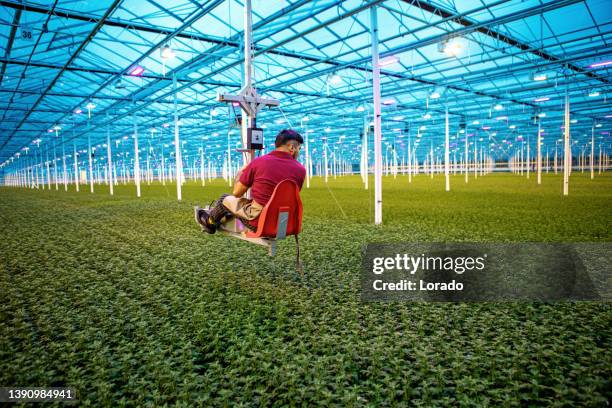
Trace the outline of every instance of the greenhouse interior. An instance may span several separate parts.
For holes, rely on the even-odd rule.
[[[568,406],[607,407],[612,397],[612,208],[611,139],[612,2],[603,0],[0,0],[0,402],[22,407],[31,404],[117,407],[340,406],[345,407]]]

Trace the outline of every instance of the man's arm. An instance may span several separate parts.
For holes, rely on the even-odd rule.
[[[248,187],[243,184],[238,180],[237,179],[234,185],[232,195],[238,198],[242,197],[247,191]]]

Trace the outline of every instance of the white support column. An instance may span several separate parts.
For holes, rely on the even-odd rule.
[[[146,156],[146,175],[145,180],[146,178],[147,185],[150,185],[151,180],[150,179],[151,170],[150,167],[150,159],[149,148],[146,148],[147,151]]]
[[[527,171],[526,178],[529,179],[530,179],[530,169],[531,165],[530,150],[530,141],[528,137],[527,149],[526,152],[527,158],[526,156]]]
[[[603,166],[602,159],[602,145],[600,142],[599,148],[599,152],[598,169],[598,174],[601,175],[602,173],[602,164]]]
[[[90,136],[89,131],[88,134],[88,161],[89,177],[90,189],[90,193],[94,193],[93,169],[92,158],[92,152]]]
[[[336,151],[334,149],[333,156],[333,168],[332,175],[333,173],[333,178],[336,179],[337,174],[338,170],[337,165]]]
[[[465,157],[464,161],[465,179],[465,183],[468,183],[469,173],[468,165],[469,161],[468,144],[468,133],[467,128],[464,129],[465,141]]]
[[[166,177],[165,170],[166,172],[165,166],[166,168],[165,164],[164,147],[163,141],[161,144],[161,181],[163,186],[165,186],[166,182]]]
[[[474,137],[474,145],[473,156],[474,172],[474,176],[475,180],[477,179],[478,175],[478,163],[477,144],[478,146],[477,139],[477,133],[475,130]]]
[[[205,176],[204,167],[205,169],[204,160],[204,150],[202,146],[200,149],[200,174],[201,182],[202,186],[205,186]]]
[[[328,181],[329,172],[328,163],[328,154],[327,139],[325,139],[325,141],[323,145],[324,155],[325,178],[325,183],[329,182]]]
[[[408,179],[409,183],[412,183],[412,175],[413,171],[412,164],[412,151],[411,142],[410,131],[409,129],[408,136]]]
[[[58,186],[58,182],[59,178],[58,175],[56,147],[56,143],[54,140],[53,149],[53,153],[54,159],[53,163],[54,171],[54,177],[55,189],[57,192],[59,188]],[[57,130],[56,132],[56,137],[57,135]]]
[[[541,144],[541,120],[542,119],[538,118],[537,150],[537,184],[539,185],[541,184],[542,168]]]
[[[113,171],[112,156],[112,152],[109,127],[107,125],[107,158],[108,172],[110,177],[109,190],[111,196],[114,195]]]
[[[46,151],[46,167],[47,185],[49,190],[51,190],[51,185],[50,168],[49,161],[48,148]]]
[[[228,183],[230,187],[233,185],[232,164],[231,156],[230,135],[231,130],[229,130],[227,136],[227,171]],[[252,159],[252,157],[248,160]]]
[[[73,145],[74,157],[73,155],[74,163],[74,180],[76,191],[77,192],[79,192],[79,173],[78,168],[77,153],[76,146],[73,141]]]
[[[429,165],[430,178],[433,179],[434,177],[434,173],[435,163],[433,151],[433,142],[431,142],[430,145]]]
[[[521,148],[519,157],[520,169],[520,175],[522,176],[524,173],[524,139],[522,139],[521,142]]]
[[[174,105],[174,126],[175,158],[176,181],[177,187],[177,197],[178,201],[182,201],[182,181],[183,177],[182,162],[182,157],[179,133],[179,124],[177,101],[178,96],[176,91],[177,85],[176,75],[173,74]]]
[[[310,169],[310,161],[309,140],[309,134],[307,125],[304,126],[305,132],[305,156],[306,178],[306,188],[310,188],[310,176],[311,178]]]
[[[134,122],[134,136],[133,134],[134,140],[134,179],[136,187],[137,193],[137,197],[141,197],[140,174],[139,154],[138,133],[138,126],[135,118],[133,118]]]
[[[570,108],[569,93],[566,87],[565,101],[564,124],[564,128],[565,132],[564,137],[564,168],[563,191],[563,195],[567,196],[569,192],[569,179],[571,163],[570,138]]]
[[[66,157],[64,139],[62,134],[62,155],[63,175],[63,180],[66,193],[68,190],[67,166],[66,161]]]
[[[593,122],[592,126],[592,130],[591,147],[590,166],[590,177],[592,181],[594,178],[594,150],[595,146],[594,131],[595,127]]]
[[[373,93],[374,125],[374,154],[375,158],[374,162],[375,184],[375,201],[374,205],[375,211],[375,224],[382,224],[382,145],[381,122],[381,108],[380,73],[378,47],[378,34],[377,5],[370,8],[371,35],[372,71]]]
[[[445,164],[445,190],[450,192],[450,185],[449,162],[449,119],[448,106],[446,106],[445,113],[445,155],[444,157],[445,161],[444,166]]]

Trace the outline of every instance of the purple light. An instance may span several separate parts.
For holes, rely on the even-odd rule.
[[[234,107],[238,107],[240,105],[239,102],[232,102],[232,106]]]
[[[82,113],[82,109],[78,108],[73,112],[76,114],[80,114]]]
[[[128,75],[133,76],[142,76],[145,70],[142,66],[138,66],[138,65],[133,67],[128,71]]]
[[[602,132],[599,133],[603,135],[607,135],[610,133],[606,131]]]
[[[550,98],[548,97],[540,97],[542,98],[538,98],[534,99],[534,102],[544,102],[550,100]]]
[[[482,129],[485,130],[489,130],[492,128],[489,126],[483,126]]]
[[[48,129],[48,133],[52,133],[55,131],[52,129]]]
[[[388,99],[381,102],[385,105],[391,105],[395,103],[395,99]]]
[[[167,128],[171,125],[169,123],[165,123],[161,126],[165,127],[163,128]]]
[[[604,67],[610,65],[612,65],[612,60],[608,60],[610,61],[605,61],[597,63],[596,63],[589,65],[589,68],[597,68]]]

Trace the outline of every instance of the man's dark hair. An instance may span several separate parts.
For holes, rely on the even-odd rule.
[[[275,145],[277,148],[283,146],[289,142],[293,140],[297,141],[300,145],[304,143],[302,136],[297,132],[293,130],[289,129],[282,129],[278,134],[275,141]]]

